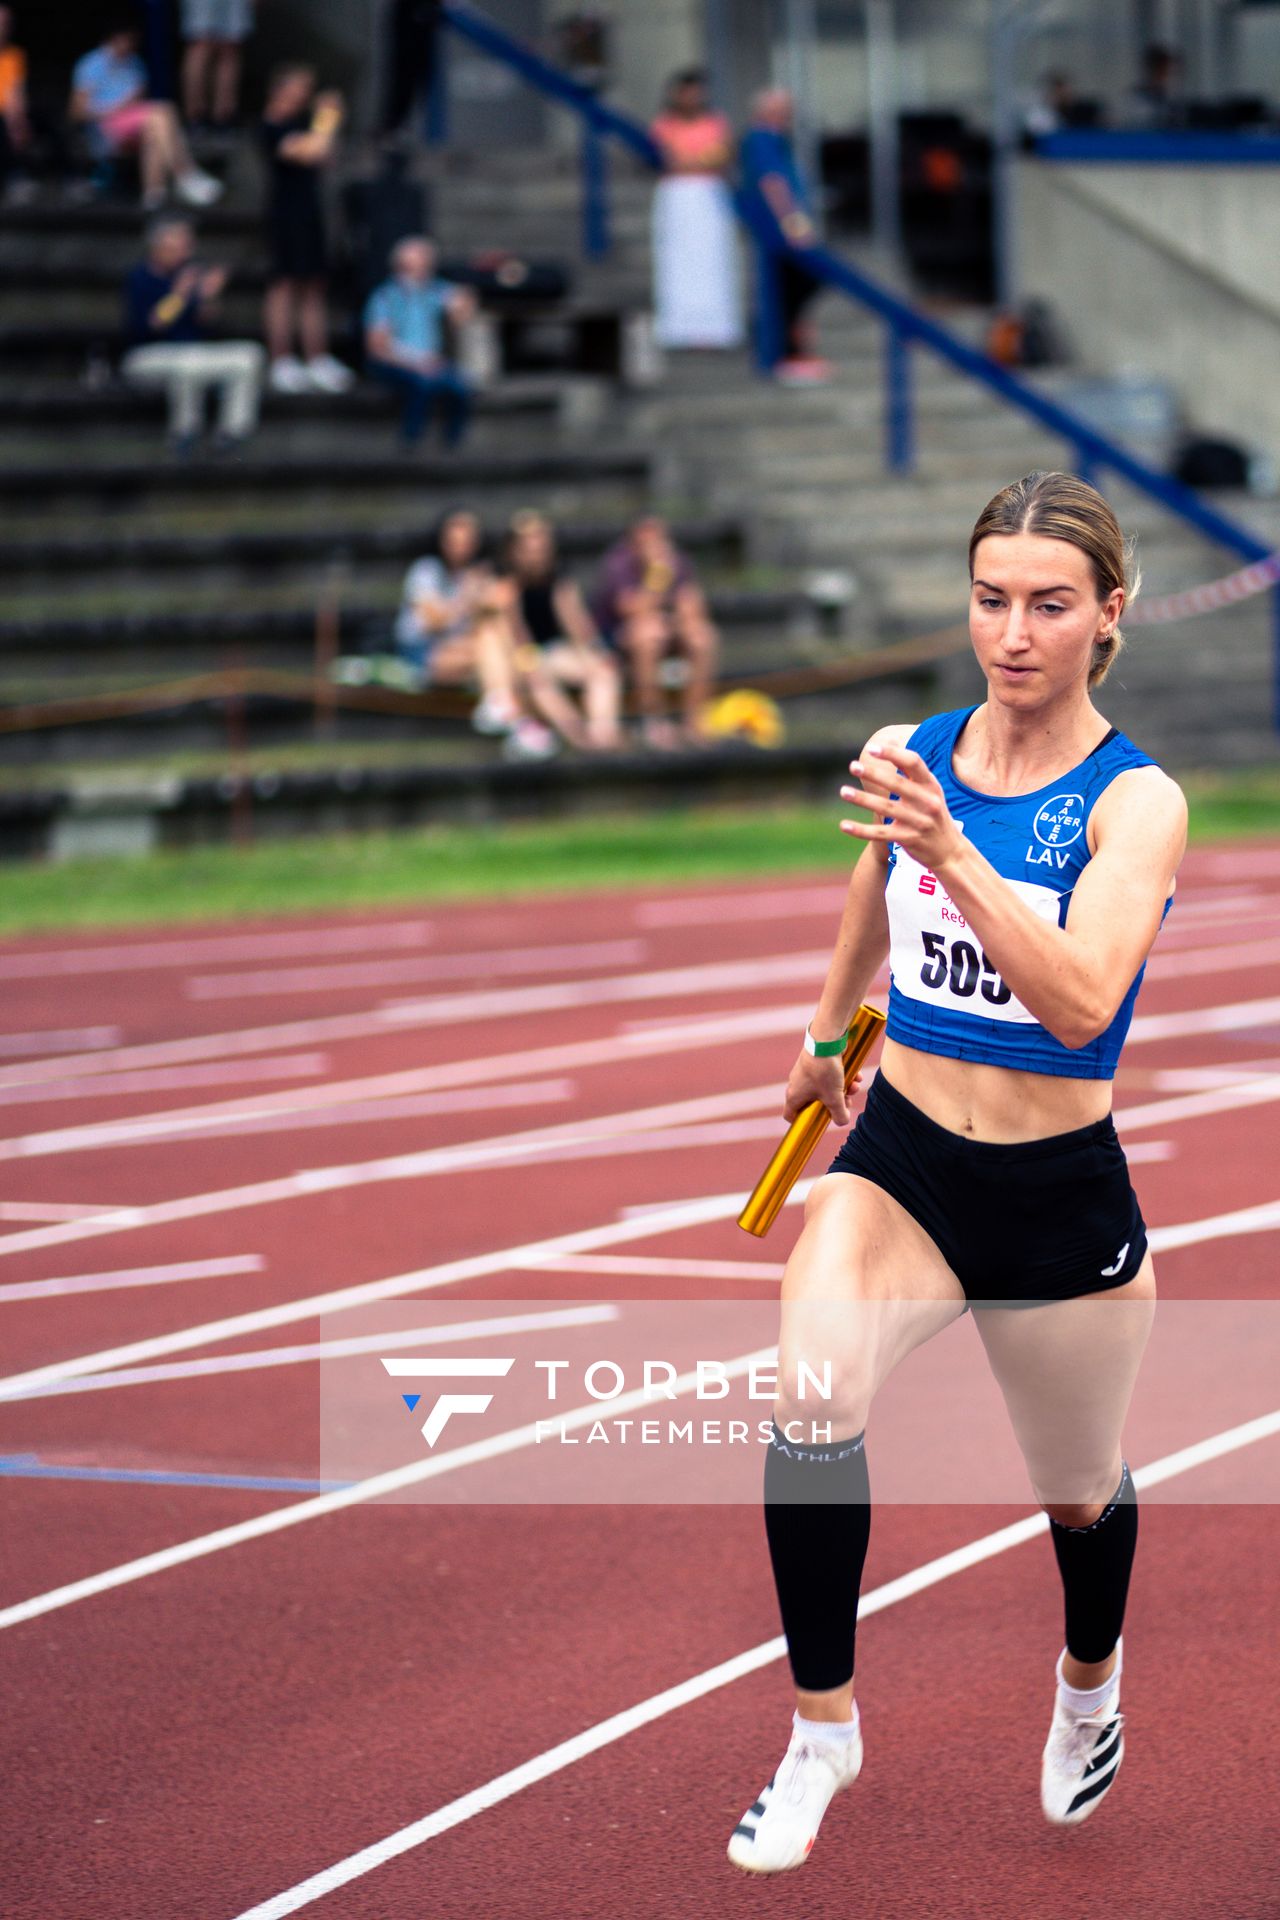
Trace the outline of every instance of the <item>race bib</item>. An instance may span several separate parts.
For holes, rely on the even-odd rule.
[[[980,942],[938,878],[898,846],[886,890],[891,933],[890,966],[896,992],[921,1004],[1013,1023],[1037,1024],[984,954]],[[1052,888],[1026,881],[1005,881],[1038,916],[1057,925],[1061,895]]]

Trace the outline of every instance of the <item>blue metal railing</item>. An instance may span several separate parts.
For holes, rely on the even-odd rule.
[[[768,366],[777,358],[778,316],[768,257],[788,256],[826,285],[854,300],[885,322],[885,460],[891,472],[908,473],[915,461],[915,410],[911,374],[911,348],[922,346],[1067,442],[1081,476],[1095,481],[1108,472],[1116,474],[1187,525],[1249,562],[1269,557],[1270,545],[1205,503],[1191,488],[1145,464],[1069,409],[1050,399],[824,247],[796,249],[768,214],[739,195],[738,210],[758,252],[761,299],[756,325],[760,359]],[[582,158],[584,243],[587,254],[599,257],[609,249],[609,192],[607,142],[613,139],[655,171],[662,169],[661,151],[643,124],[601,101],[595,93],[462,0],[448,0],[441,10],[446,26],[520,75],[529,84],[579,115],[583,124]],[[1274,619],[1273,719],[1280,729],[1280,585],[1273,595]]]
[[[643,125],[604,103],[592,89],[569,75],[527,44],[512,37],[479,12],[464,4],[445,4],[441,17],[447,26],[487,54],[507,65],[542,93],[578,114],[582,122],[581,167],[583,190],[584,250],[589,257],[603,257],[610,249],[610,208],[607,140],[614,139],[652,169],[662,170],[661,149]]]

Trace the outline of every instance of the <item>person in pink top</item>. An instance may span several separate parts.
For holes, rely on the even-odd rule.
[[[743,337],[740,269],[732,204],[726,178],[734,147],[730,121],[711,106],[703,71],[692,69],[676,74],[667,86],[664,108],[649,129],[664,155],[665,171],[654,196],[653,221],[656,333],[662,347],[723,349],[739,346]]]

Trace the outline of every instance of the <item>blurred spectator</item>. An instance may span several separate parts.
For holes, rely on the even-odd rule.
[[[698,68],[677,73],[668,84],[664,108],[649,130],[664,155],[665,172],[655,191],[653,212],[656,330],[659,343],[666,348],[729,348],[741,344],[743,331],[735,216],[725,177],[732,154],[732,132],[727,118],[710,107],[705,74]]]
[[[770,88],[756,96],[752,124],[741,147],[742,194],[760,244],[759,271],[769,279],[761,293],[777,312],[779,338],[769,346],[777,355],[772,370],[777,378],[796,383],[816,383],[830,376],[829,364],[815,356],[812,333],[803,316],[822,283],[775,238],[770,245],[767,236],[774,234],[799,249],[817,244],[818,234],[792,142],[793,101],[785,89]]]
[[[455,509],[446,513],[439,522],[427,555],[413,564],[406,575],[395,635],[400,654],[428,686],[477,682],[481,697],[470,718],[477,732],[507,736],[508,751],[518,757],[544,757],[556,750],[550,732],[524,712],[520,697],[515,638],[507,607],[486,557],[482,527],[473,512]]]
[[[272,77],[261,134],[270,169],[266,225],[270,257],[264,315],[273,389],[283,393],[346,392],[354,382],[352,372],[328,352],[327,272],[328,255],[321,189],[321,172],[332,159],[346,110],[338,92],[317,93],[314,69],[296,63],[278,69]],[[301,358],[294,354],[295,341],[301,348]]]
[[[70,118],[84,127],[92,155],[98,163],[114,161],[119,154],[138,151],[144,207],[153,211],[163,204],[170,182],[181,199],[194,206],[210,205],[222,195],[222,184],[196,166],[172,104],[147,98],[147,73],[138,53],[138,30],[128,24],[116,27],[99,47],[82,57],[73,70]]]
[[[616,750],[624,744],[620,728],[621,678],[616,661],[604,647],[576,583],[561,569],[552,524],[544,514],[531,511],[514,516],[508,534],[506,568],[518,645],[528,651],[519,660],[529,674],[529,698],[539,713],[570,744],[596,750]],[[561,689],[569,689],[582,696],[582,714]]]
[[[719,640],[689,559],[673,544],[665,523],[655,515],[642,517],[605,555],[593,612],[606,641],[622,654],[633,677],[647,744],[664,748],[679,745],[682,735],[668,718],[661,671],[663,659],[674,651],[686,665],[682,690],[683,738],[700,742],[699,715],[707,699]]]
[[[423,235],[400,239],[391,255],[392,275],[369,296],[364,315],[366,353],[369,371],[403,397],[402,435],[410,446],[421,439],[432,413],[439,409],[445,445],[456,446],[466,433],[471,411],[471,386],[446,356],[445,320],[462,327],[475,314],[475,295],[468,289],[437,277],[435,245]]]
[[[1031,139],[1040,138],[1079,124],[1079,103],[1071,76],[1060,70],[1046,72],[1041,78],[1036,97],[1027,107],[1023,117],[1023,132]]]
[[[1129,95],[1129,124],[1156,130],[1180,127],[1186,123],[1186,103],[1182,84],[1183,65],[1180,53],[1167,45],[1152,42],[1143,49],[1140,79]]]
[[[210,341],[205,336],[206,321],[228,282],[226,269],[196,261],[194,232],[189,222],[176,214],[156,219],[148,232],[146,258],[130,272],[125,284],[125,317],[129,346],[121,365],[127,381],[141,387],[163,387],[168,393],[170,441],[178,453],[190,452],[203,431],[206,390],[215,389],[219,396],[219,421],[215,443],[221,449],[235,448],[251,434],[257,423],[265,356],[262,347],[254,341]]]
[[[186,121],[194,128],[207,125],[214,131],[227,131],[235,125],[238,116],[243,44],[253,32],[256,0],[181,0],[181,31],[185,46],[182,71],[183,104]]]
[[[0,4],[0,195],[8,195],[12,186],[16,191],[18,170],[22,156],[30,142],[30,126],[27,107],[26,82],[27,65],[25,52],[12,43],[13,12],[11,7]]]
[[[436,76],[441,0],[390,0],[387,8],[381,131],[384,137],[396,134],[416,107],[424,109],[432,94]]]

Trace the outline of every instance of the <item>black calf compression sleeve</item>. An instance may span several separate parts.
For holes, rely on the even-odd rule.
[[[863,1434],[852,1440],[808,1447],[789,1442],[775,1424],[766,1457],[764,1487],[766,1531],[794,1681],[804,1691],[825,1691],[845,1685],[853,1674],[857,1603],[870,1529],[870,1495]]]
[[[1099,1519],[1087,1528],[1067,1528],[1050,1519],[1050,1531],[1064,1589],[1066,1645],[1073,1658],[1091,1664],[1105,1660],[1113,1650],[1121,1634],[1138,1530],[1138,1511],[1135,1488],[1125,1462],[1117,1492]]]

